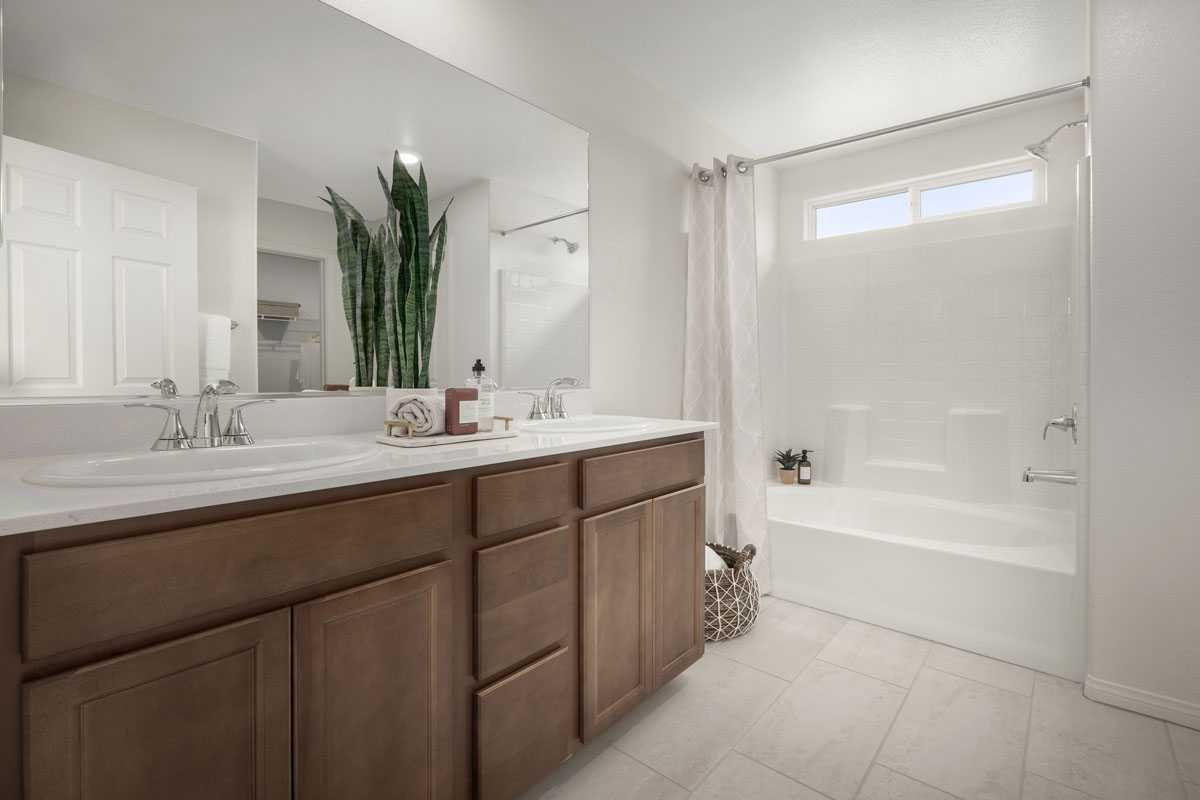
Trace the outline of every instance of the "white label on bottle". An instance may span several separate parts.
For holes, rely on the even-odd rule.
[[[803,466],[799,468],[799,478],[802,480],[811,480],[811,466]]]
[[[459,424],[466,424],[477,423],[478,419],[478,401],[461,401],[459,404]]]
[[[494,417],[494,393],[493,392],[482,393],[478,401],[478,414],[480,421]]]

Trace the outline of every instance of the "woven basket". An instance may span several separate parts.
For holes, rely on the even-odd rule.
[[[749,567],[757,551],[753,544],[747,544],[740,552],[720,544],[710,543],[710,547],[721,556],[731,568],[726,570],[707,570],[705,574],[705,638],[710,641],[716,641],[741,635],[752,627],[759,613],[760,589]]]

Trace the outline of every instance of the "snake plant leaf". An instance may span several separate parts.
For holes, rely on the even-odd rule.
[[[385,299],[387,278],[384,266],[384,244],[382,235],[385,230],[382,226],[370,240],[369,247],[368,268],[373,277],[373,288],[369,312],[371,316],[375,362],[375,386],[386,386],[389,373],[390,353],[387,341],[387,330],[385,314]]]
[[[360,386],[370,386],[375,365],[373,361],[374,338],[373,329],[373,293],[374,277],[368,263],[371,238],[364,220],[357,210],[331,188],[326,187],[330,197],[328,201],[333,210],[337,235],[337,252],[343,275],[343,305],[355,354],[355,383]]]
[[[428,381],[430,359],[432,351],[432,339],[436,321],[438,290],[448,231],[447,213],[454,199],[451,198],[438,221],[434,226],[430,236],[432,255],[430,286],[426,301],[426,321],[425,338],[422,345],[423,373]]]

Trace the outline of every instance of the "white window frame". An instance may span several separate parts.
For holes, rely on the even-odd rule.
[[[1047,202],[1047,185],[1046,162],[1030,155],[967,168],[936,173],[905,180],[807,200],[805,204],[805,240],[816,240],[816,211],[822,208],[903,193],[907,193],[909,213],[907,225],[898,225],[824,237],[826,239],[884,230],[893,230],[904,227],[982,214],[1043,205]],[[920,206],[922,191],[953,186],[964,183],[1016,174],[1032,171],[1032,199],[1027,201],[923,217]]]

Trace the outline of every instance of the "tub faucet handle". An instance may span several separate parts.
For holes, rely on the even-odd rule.
[[[1074,444],[1079,442],[1077,432],[1078,428],[1077,421],[1077,404],[1073,404],[1071,415],[1065,415],[1049,420],[1044,427],[1043,432],[1043,440],[1045,440],[1050,426],[1060,430],[1070,430]]]

